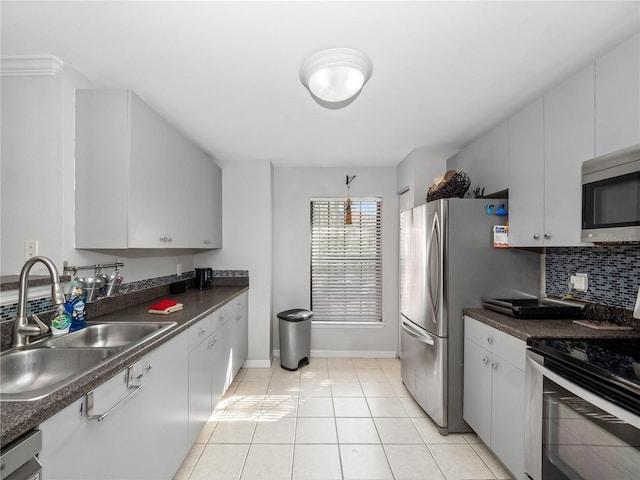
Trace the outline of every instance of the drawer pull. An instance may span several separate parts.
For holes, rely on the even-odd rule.
[[[490,336],[488,336],[487,339],[487,343],[492,344],[493,342],[493,338]]]

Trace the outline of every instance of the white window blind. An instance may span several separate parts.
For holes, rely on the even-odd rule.
[[[381,243],[381,216],[382,198],[371,199],[351,199],[352,224],[345,225],[346,199],[311,199],[311,306],[314,321],[359,322],[382,322],[382,266]]]

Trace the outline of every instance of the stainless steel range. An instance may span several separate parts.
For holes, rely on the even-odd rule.
[[[528,345],[525,440],[525,478],[536,480],[565,480],[640,479],[640,338],[624,339],[584,339],[528,339]]]

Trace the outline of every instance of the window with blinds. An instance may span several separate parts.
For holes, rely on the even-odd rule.
[[[382,274],[381,219],[382,198],[368,198],[366,199],[351,199],[352,224],[345,225],[346,199],[311,199],[311,306],[314,321],[351,322],[382,322]]]

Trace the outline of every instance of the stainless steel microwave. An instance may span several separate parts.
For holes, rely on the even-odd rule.
[[[582,230],[581,237],[584,242],[605,243],[633,243],[640,242],[640,144],[605,155],[583,162],[582,167]]]

